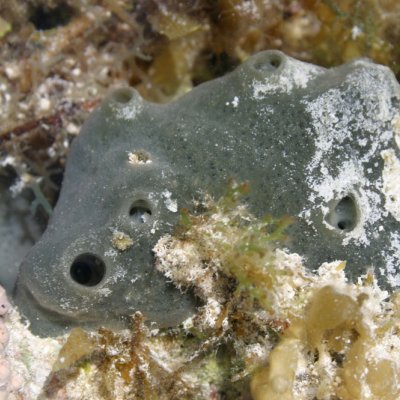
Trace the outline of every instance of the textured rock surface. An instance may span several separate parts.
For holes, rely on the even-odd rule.
[[[189,294],[182,294],[173,288],[153,269],[152,247],[162,235],[173,231],[180,207],[192,207],[192,199],[204,190],[219,198],[231,176],[239,181],[249,180],[251,187],[248,203],[255,214],[289,215],[297,217],[289,230],[290,250],[303,255],[308,268],[317,268],[322,262],[340,259],[348,261],[347,273],[354,279],[372,266],[386,287],[400,286],[398,266],[400,260],[399,153],[400,118],[399,113],[400,90],[395,78],[387,68],[362,60],[329,70],[296,61],[278,52],[264,52],[252,57],[231,74],[200,86],[178,101],[165,105],[147,103],[132,89],[122,89],[112,93],[90,117],[72,148],[61,195],[48,229],[23,263],[16,290],[16,301],[22,311],[31,321],[33,331],[46,334],[58,331],[75,324],[94,326],[105,324],[119,326],[124,317],[138,310],[162,325],[173,325],[190,314],[194,303]]]

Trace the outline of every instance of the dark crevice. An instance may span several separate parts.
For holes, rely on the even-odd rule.
[[[76,10],[67,4],[62,3],[53,8],[49,8],[42,5],[39,5],[31,9],[29,21],[34,25],[37,30],[48,30],[56,28],[60,26],[67,25],[70,21],[76,14]]]

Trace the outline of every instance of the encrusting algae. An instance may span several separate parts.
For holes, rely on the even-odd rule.
[[[197,203],[195,216],[183,210],[180,225],[174,236],[164,236],[155,246],[156,266],[182,290],[193,290],[201,303],[196,314],[177,328],[160,330],[146,324],[141,314],[137,312],[132,318],[132,329],[116,332],[103,329],[90,333],[76,327],[67,337],[54,340],[52,345],[58,352],[60,340],[64,343],[43,387],[40,398],[65,399],[225,399],[252,398],[256,400],[293,399],[394,400],[400,397],[400,294],[396,292],[390,295],[379,288],[372,273],[363,276],[355,283],[347,282],[344,261],[323,264],[315,273],[304,269],[301,257],[276,247],[284,244],[283,231],[291,219],[273,220],[269,218],[257,219],[240,200],[248,191],[247,185],[232,182],[224,196],[216,202],[205,194],[203,202]],[[34,376],[35,364],[25,343],[24,357],[17,357],[18,342],[12,338],[15,326],[15,311],[12,318],[6,316],[5,321],[11,333],[11,350],[6,354],[12,367],[23,372],[25,383],[18,392],[19,398],[32,398],[29,388],[27,370]],[[23,343],[22,335],[18,333],[19,340]]]

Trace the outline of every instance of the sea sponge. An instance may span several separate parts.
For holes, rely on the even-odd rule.
[[[152,248],[163,235],[172,233],[179,217],[178,209],[193,209],[192,200],[203,192],[220,198],[229,178],[249,182],[251,189],[248,200],[250,209],[257,217],[268,214],[276,218],[289,215],[295,219],[288,230],[288,249],[305,257],[307,268],[314,269],[325,261],[348,260],[346,273],[354,280],[373,266],[382,284],[389,288],[400,285],[398,266],[400,258],[399,220],[395,211],[400,205],[396,200],[385,201],[389,190],[382,188],[383,164],[388,154],[397,158],[400,150],[396,144],[400,94],[399,85],[390,70],[363,59],[329,70],[292,59],[277,51],[268,51],[254,55],[230,74],[200,86],[173,103],[158,105],[144,101],[134,89],[124,88],[113,92],[91,116],[72,146],[60,197],[46,232],[23,262],[17,284],[15,300],[23,313],[31,322],[32,331],[46,335],[59,333],[76,325],[94,328],[104,324],[114,328],[128,326],[129,316],[138,310],[160,326],[175,326],[193,313],[197,301],[188,293],[180,293],[154,268]],[[113,246],[113,232],[132,239],[132,245],[121,248]],[[397,169],[385,170],[384,180],[393,182]]]

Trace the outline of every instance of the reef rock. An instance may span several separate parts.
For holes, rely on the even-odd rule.
[[[266,51],[253,56],[229,75],[199,86],[176,102],[160,105],[145,102],[134,89],[124,88],[113,92],[91,116],[71,149],[60,198],[46,232],[23,262],[17,283],[15,300],[23,313],[31,322],[32,331],[42,334],[57,333],[74,325],[93,327],[101,325],[119,327],[137,310],[161,326],[175,325],[191,314],[195,303],[190,294],[181,293],[154,268],[152,249],[161,236],[174,231],[182,207],[192,208],[194,199],[206,191],[216,198],[223,194],[229,178],[250,183],[249,207],[256,215],[293,216],[295,221],[288,230],[290,241],[286,244],[290,251],[302,255],[308,268],[315,269],[324,262],[346,260],[348,277],[354,280],[373,266],[383,285],[388,288],[400,286],[400,163],[399,159],[400,129],[400,87],[389,69],[363,59],[335,68],[326,69],[297,61],[277,51]]]

